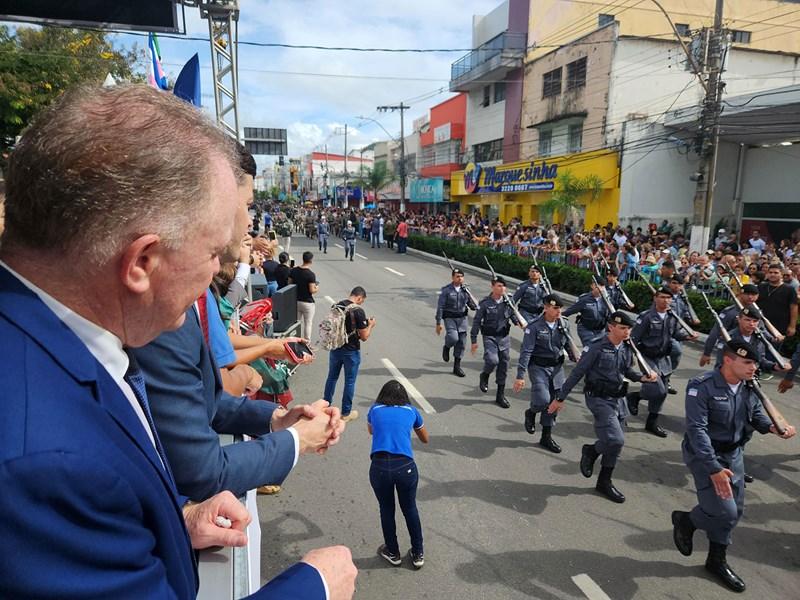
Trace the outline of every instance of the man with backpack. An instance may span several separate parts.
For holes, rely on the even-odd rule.
[[[358,411],[352,409],[356,380],[361,360],[360,351],[360,343],[368,339],[375,324],[375,317],[367,318],[361,306],[366,298],[366,292],[362,286],[355,286],[350,293],[349,298],[333,305],[329,314],[320,324],[320,338],[322,347],[330,351],[329,370],[324,390],[323,398],[331,405],[342,366],[345,372],[345,380],[342,401],[341,419],[347,422],[358,418]]]

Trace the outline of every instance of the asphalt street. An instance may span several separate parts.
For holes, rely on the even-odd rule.
[[[318,324],[334,300],[344,299],[355,284],[368,290],[364,310],[378,322],[371,338],[364,344],[354,406],[362,416],[349,424],[341,442],[325,456],[303,456],[278,495],[258,497],[263,540],[261,577],[266,581],[312,548],[341,543],[351,548],[358,571],[357,599],[419,598],[500,599],[711,599],[731,597],[703,568],[708,543],[701,531],[695,535],[695,553],[690,557],[681,556],[673,545],[670,512],[689,509],[697,502],[691,477],[681,458],[685,381],[699,373],[697,347],[688,347],[673,382],[680,394],[668,397],[661,423],[671,434],[663,440],[644,432],[642,417],[629,418],[625,447],[613,479],[628,500],[619,506],[594,493],[594,481],[583,478],[577,469],[581,445],[595,439],[590,416],[580,393],[574,391],[553,433],[564,450],[559,456],[543,450],[522,426],[530,385],[519,394],[510,393],[519,353],[520,329],[515,331],[507,395],[513,407],[507,411],[494,404],[494,376],[487,395],[477,389],[481,355],[464,357],[465,378],[456,378],[441,358],[442,339],[434,333],[434,315],[438,290],[451,279],[447,267],[414,255],[400,255],[359,241],[355,262],[345,261],[343,249],[332,239],[327,255],[317,252],[316,241],[294,236],[291,249],[296,259],[305,248],[315,252],[313,268],[320,283],[314,325]],[[748,585],[744,598],[797,598],[800,568],[800,463],[798,438],[787,441],[756,434],[745,450],[747,470],[757,478],[747,489],[745,513],[735,532],[728,561]],[[370,441],[365,417],[381,386],[392,377],[391,364],[403,374],[435,412],[423,413],[431,438],[428,445],[413,441],[420,477],[418,500],[425,541],[425,567],[415,572],[406,556],[402,567],[393,568],[375,554],[382,541],[377,504],[368,480]],[[313,364],[299,369],[290,384],[297,403],[320,399],[328,367],[328,354],[320,349]],[[792,424],[800,424],[797,388],[784,395],[776,394],[776,378],[763,386]],[[467,282],[479,299],[489,293],[489,282],[468,274]],[[408,534],[398,508],[398,535],[402,553],[409,551]],[[342,378],[337,387],[335,404],[341,405]]]

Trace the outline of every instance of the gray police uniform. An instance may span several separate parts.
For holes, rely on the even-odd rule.
[[[699,504],[691,510],[691,521],[696,528],[704,530],[711,542],[729,545],[732,532],[742,514],[744,503],[744,485],[743,446],[753,429],[763,434],[769,432],[771,422],[757,397],[743,382],[734,393],[718,369],[690,380],[687,386],[686,401],[686,433],[682,443],[683,459],[693,475]],[[728,467],[734,474],[731,483],[734,497],[724,500],[717,495],[710,475]]]
[[[445,334],[444,346],[448,348],[455,347],[454,354],[455,359],[461,359],[464,354],[468,323],[467,317],[468,308],[474,310],[478,308],[470,298],[463,285],[457,289],[452,283],[443,287],[439,296],[435,319],[436,325],[440,325],[444,320]]]
[[[735,327],[737,322],[737,317],[740,311],[737,305],[733,304],[728,306],[718,313],[726,331],[728,331]],[[703,354],[707,356],[712,356],[719,341],[721,332],[719,326],[716,321],[710,331],[704,344]]]
[[[543,309],[543,299],[547,294],[545,287],[542,283],[534,284],[528,279],[518,287],[512,298],[517,305],[520,312],[528,323],[532,321],[542,313]]]
[[[524,334],[521,352],[517,369],[517,379],[523,379],[526,371],[531,382],[531,391],[530,410],[534,413],[541,413],[541,426],[546,427],[555,425],[556,414],[547,414],[547,407],[557,396],[565,380],[563,366],[565,349],[568,342],[566,335],[562,332],[557,321],[550,326],[543,316],[527,325]],[[568,328],[568,324],[563,320],[564,325]]]
[[[683,341],[689,337],[687,333],[680,328],[674,315],[667,313],[662,318],[654,307],[640,314],[631,333],[631,338],[636,344],[648,364],[659,376],[655,382],[642,382],[640,396],[648,401],[648,409],[651,414],[659,414],[667,394],[668,379],[672,372],[672,366],[670,358],[672,339]]]
[[[510,306],[502,299],[496,301],[490,295],[481,300],[473,320],[471,331],[471,343],[477,343],[478,331],[483,335],[484,356],[483,373],[490,374],[496,369],[496,382],[498,386],[505,386],[510,355],[510,321],[516,323],[516,319]]]
[[[320,252],[321,251],[327,252],[328,239],[330,231],[329,226],[326,222],[320,222],[317,226],[318,242]]]
[[[762,371],[771,372],[777,367],[777,363],[771,360],[767,355],[765,343],[753,334],[749,339],[744,337],[738,327],[727,332],[731,337],[732,341],[745,342],[749,344],[758,356],[759,367]],[[717,357],[716,368],[720,368],[723,362],[725,343],[720,336],[720,340],[717,344]]]
[[[350,257],[350,260],[353,260],[355,244],[356,244],[356,228],[352,226],[345,226],[342,232],[342,238],[345,243],[345,258]]]
[[[616,346],[606,337],[592,343],[582,355],[561,388],[558,398],[565,398],[577,383],[585,377],[584,389],[586,404],[594,418],[594,427],[597,439],[594,445],[595,451],[602,456],[601,465],[605,467],[614,467],[624,445],[624,426],[628,411],[625,399],[627,384],[623,381],[623,377],[633,381],[638,381],[644,376],[634,368],[633,354],[631,348],[625,343]]]
[[[590,292],[580,295],[577,302],[562,312],[564,317],[579,313],[577,321],[577,331],[580,339],[584,347],[588,346],[593,339],[604,332],[609,315],[608,308],[601,295],[596,298]]]
[[[618,284],[614,286],[608,286],[606,289],[610,300],[613,305],[616,309],[628,310],[629,308],[627,302],[623,299],[622,292]]]
[[[689,324],[693,320],[689,311],[687,300],[682,294],[675,294],[672,301],[671,310]],[[673,339],[671,345],[670,359],[673,371],[678,368],[682,355],[682,346],[677,340]]]

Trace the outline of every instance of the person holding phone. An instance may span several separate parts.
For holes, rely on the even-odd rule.
[[[424,562],[422,526],[416,503],[416,495],[419,476],[412,449],[410,433],[414,432],[422,443],[428,443],[429,437],[420,412],[411,405],[406,388],[396,380],[389,380],[382,388],[367,416],[369,434],[373,436],[371,452],[370,482],[379,504],[381,524],[384,542],[378,549],[378,554],[393,566],[399,566],[402,562],[396,533],[395,512],[395,490],[408,529],[411,542],[409,557],[415,569],[423,568]]]
[[[301,266],[292,268],[289,275],[290,281],[297,286],[297,309],[298,317],[302,324],[302,336],[307,339],[311,338],[314,314],[315,314],[315,301],[313,295],[317,293],[318,289],[318,285],[316,275],[311,269],[314,254],[309,251],[305,251],[302,256],[303,262]]]

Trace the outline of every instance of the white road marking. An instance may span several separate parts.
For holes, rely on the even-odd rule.
[[[334,244],[337,248],[344,249],[344,246],[337,243]]]
[[[586,574],[579,574],[571,578],[578,588],[579,587],[586,597],[590,600],[611,600],[609,596]]]
[[[434,414],[437,412],[416,388],[397,368],[388,358],[382,358],[381,360],[384,365],[390,372],[406,389],[409,395],[415,400],[422,410],[428,414]]]
[[[337,302],[331,297],[326,295],[325,297],[324,295],[325,300],[331,304],[335,304]]]
[[[402,277],[405,277],[405,274],[402,273],[389,267],[384,267],[386,270],[395,274]]]
[[[355,255],[364,260],[370,260],[367,257],[357,253]]]

